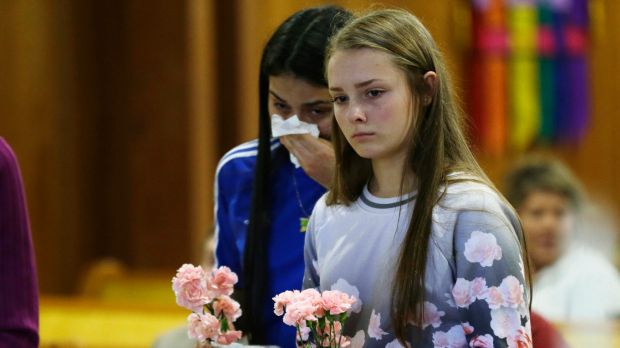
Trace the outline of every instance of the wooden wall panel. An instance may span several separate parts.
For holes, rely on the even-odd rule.
[[[67,291],[73,287],[75,276],[80,270],[80,265],[87,256],[87,251],[83,248],[89,237],[85,231],[92,222],[92,210],[83,208],[89,206],[89,174],[93,170],[88,143],[92,120],[80,117],[89,111],[82,88],[82,70],[80,53],[76,49],[76,23],[70,2],[11,1],[0,4],[1,21],[3,26],[0,36],[0,72],[2,89],[0,95],[0,134],[12,144],[20,162],[25,183],[33,236],[39,269],[40,285],[42,289],[57,292]]]
[[[188,149],[189,157],[188,166],[190,181],[190,196],[189,227],[191,231],[192,259],[196,262],[204,257],[204,241],[207,234],[212,234],[213,216],[213,186],[215,170],[221,152],[218,146],[222,141],[220,123],[216,108],[215,88],[216,60],[215,37],[216,29],[214,8],[209,1],[187,0],[188,21],[187,26],[188,50],[188,76],[189,82],[188,99],[189,115],[188,138]]]
[[[171,272],[183,262],[198,261],[203,239],[212,223],[212,182],[217,160],[220,155],[215,90],[215,2],[188,0],[184,2],[154,1],[82,1],[44,2],[15,0],[0,3],[0,133],[13,145],[21,163],[26,186],[42,293],[67,293],[75,291],[81,274],[90,263],[104,257],[112,257],[135,269],[167,268]]]

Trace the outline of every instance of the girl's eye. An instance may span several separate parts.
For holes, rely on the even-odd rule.
[[[333,98],[333,103],[337,104],[341,104],[347,101],[349,99],[345,96],[337,96]]]
[[[284,103],[278,102],[274,102],[274,107],[280,110],[286,110],[288,109],[288,105]]]
[[[326,109],[316,108],[311,110],[312,115],[317,116],[322,116],[324,115],[332,112],[332,109],[330,108]]]
[[[384,93],[384,91],[383,90],[373,89],[368,91],[367,94],[370,97],[377,97]]]

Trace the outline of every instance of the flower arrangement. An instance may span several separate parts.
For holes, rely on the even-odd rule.
[[[285,324],[296,327],[297,333],[297,347],[327,347],[334,348],[345,347],[350,344],[351,338],[346,336],[341,333],[352,305],[356,302],[356,298],[336,290],[330,290],[320,293],[314,289],[308,289],[301,291],[296,290],[283,292],[274,297],[274,313],[279,316],[283,315],[283,320]]]
[[[196,340],[204,347],[210,347],[212,343],[229,344],[241,339],[242,332],[235,330],[233,323],[242,313],[239,303],[230,297],[238,280],[238,276],[227,267],[223,266],[206,273],[201,266],[196,267],[190,264],[184,264],[177,271],[176,275],[172,280],[172,287],[176,297],[176,304],[192,311],[188,318],[188,336]]]

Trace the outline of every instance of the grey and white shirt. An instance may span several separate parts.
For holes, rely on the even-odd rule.
[[[409,336],[411,347],[531,347],[531,333],[528,308],[529,296],[526,286],[519,238],[521,231],[514,211],[494,190],[482,184],[471,181],[450,184],[442,199],[433,211],[432,235],[429,244],[425,283],[424,323],[421,328],[410,324]],[[305,241],[305,271],[303,287],[320,290],[342,290],[358,299],[345,326],[345,334],[353,338],[358,347],[362,341],[364,347],[399,347],[390,319],[391,292],[398,256],[415,202],[416,193],[394,198],[381,198],[374,196],[365,188],[360,198],[350,205],[325,205],[325,195],[317,202],[309,223]]]

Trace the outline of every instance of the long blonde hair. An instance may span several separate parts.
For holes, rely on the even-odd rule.
[[[429,240],[431,235],[432,211],[443,195],[442,187],[446,188],[449,180],[447,173],[461,170],[493,188],[493,186],[477,163],[468,145],[464,132],[464,117],[457,104],[450,79],[442,56],[430,33],[414,15],[404,10],[384,9],[353,19],[332,38],[326,57],[327,62],[336,51],[365,48],[375,49],[390,55],[396,67],[404,72],[413,98],[419,100],[424,96],[432,96],[430,103],[414,103],[414,123],[409,131],[409,146],[405,169],[401,183],[401,194],[406,173],[414,172],[418,181],[418,194],[409,225],[400,252],[392,292],[391,315],[396,337],[405,345],[406,327],[409,322],[417,323],[421,328],[425,290],[425,275]],[[327,204],[349,204],[357,199],[372,176],[371,161],[357,155],[334,120],[332,138],[336,154],[337,164],[332,186],[327,198]],[[437,76],[436,86],[433,90],[424,80],[424,73],[434,71]]]

